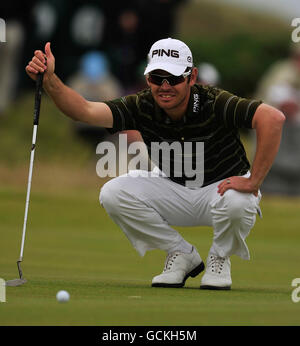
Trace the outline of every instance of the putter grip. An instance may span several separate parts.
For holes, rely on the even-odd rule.
[[[38,125],[39,121],[40,109],[41,100],[42,90],[43,79],[43,75],[44,74],[40,73],[37,75],[36,86],[35,96],[34,115],[34,125]]]

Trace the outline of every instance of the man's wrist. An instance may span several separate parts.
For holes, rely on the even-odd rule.
[[[248,177],[250,183],[253,188],[253,190],[256,190],[257,191],[260,187],[262,183],[263,182],[259,179],[251,175],[249,178]]]
[[[44,81],[43,86],[46,91],[50,93],[58,89],[58,79],[54,72],[53,74],[52,74],[49,76],[46,77]]]

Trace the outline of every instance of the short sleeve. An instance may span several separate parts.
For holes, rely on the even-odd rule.
[[[216,96],[214,104],[214,112],[218,120],[223,121],[226,127],[233,128],[252,128],[252,120],[257,108],[263,102],[239,97],[224,90],[220,90],[219,94]]]
[[[136,101],[137,95],[131,95],[123,97],[114,100],[108,101],[103,102],[108,105],[112,112],[113,118],[113,127],[106,129],[112,134],[120,131],[129,130],[133,130],[137,129],[136,118],[137,110]]]

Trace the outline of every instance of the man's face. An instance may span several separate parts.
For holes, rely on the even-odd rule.
[[[191,86],[195,84],[197,75],[197,69],[193,68],[191,75],[185,78],[183,82],[172,86],[165,79],[161,85],[157,85],[151,82],[148,77],[146,78],[148,86],[150,87],[154,99],[159,106],[167,112],[179,110],[187,106],[189,99]],[[161,70],[157,70],[150,72],[160,76],[171,76],[168,72]]]

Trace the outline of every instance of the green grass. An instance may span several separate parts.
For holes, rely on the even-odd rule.
[[[49,162],[67,163],[77,167],[86,164],[91,158],[93,153],[88,145],[75,134],[74,127],[75,122],[63,115],[55,106],[46,93],[43,93],[41,104],[40,122],[38,127],[37,142],[38,161],[45,163]],[[0,163],[5,163],[6,166],[13,167],[29,162],[30,149],[32,141],[33,121],[34,97],[34,91],[30,92],[24,92],[0,117],[0,130],[1,150]]]
[[[165,256],[163,252],[158,250],[148,252],[144,258],[140,258],[121,231],[114,225],[98,202],[100,181],[91,188],[80,188],[44,187],[33,184],[24,256],[22,268],[29,283],[19,287],[7,287],[7,302],[0,305],[0,325],[192,325],[300,325],[300,303],[293,303],[291,299],[292,288],[291,283],[295,277],[300,277],[299,266],[300,261],[299,200],[275,199],[265,198],[262,203],[264,218],[258,220],[248,239],[252,260],[244,261],[236,257],[232,257],[233,290],[224,292],[199,290],[200,276],[187,281],[184,289],[150,288],[152,277],[161,272]],[[17,277],[16,261],[19,255],[24,211],[25,186],[4,185],[0,189],[0,226],[1,232],[0,255],[0,277],[9,280]],[[188,241],[196,245],[204,259],[211,244],[212,230],[208,228],[178,228]],[[69,291],[71,298],[67,304],[59,304],[54,297],[60,288]]]

